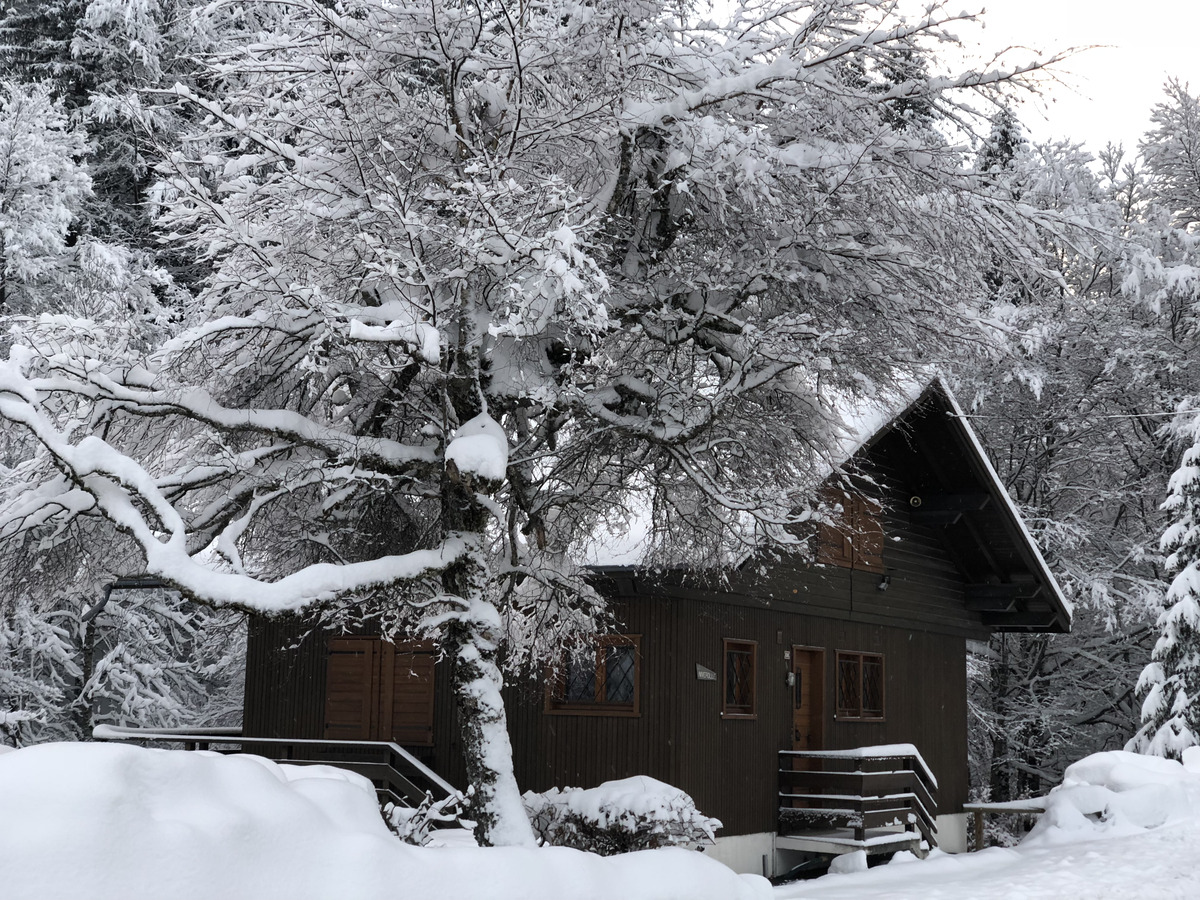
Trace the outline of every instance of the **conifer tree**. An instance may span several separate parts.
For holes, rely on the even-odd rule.
[[[1142,727],[1128,747],[1147,754],[1178,758],[1187,747],[1200,743],[1200,705],[1194,701],[1200,696],[1200,418],[1186,401],[1179,412],[1192,414],[1186,430],[1192,444],[1184,452],[1179,468],[1169,481],[1169,496],[1162,507],[1176,517],[1163,536],[1161,547],[1168,554],[1167,569],[1174,576],[1166,596],[1166,608],[1157,622],[1162,634],[1154,647],[1151,661],[1143,671],[1138,684],[1139,693],[1146,694],[1142,709]]]

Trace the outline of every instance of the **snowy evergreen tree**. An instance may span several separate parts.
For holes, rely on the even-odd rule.
[[[1167,555],[1166,570],[1173,576],[1166,594],[1166,608],[1157,622],[1161,633],[1154,648],[1151,661],[1143,671],[1138,683],[1138,692],[1145,695],[1142,710],[1142,728],[1128,747],[1139,752],[1179,759],[1186,748],[1200,744],[1200,659],[1200,418],[1190,402],[1178,410],[1189,422],[1176,428],[1191,441],[1168,485],[1169,495],[1163,506],[1175,520],[1162,536],[1161,549]]]
[[[0,65],[6,78],[28,83],[40,82],[52,87],[55,99],[63,100],[69,110],[84,103],[94,84],[86,66],[73,56],[72,46],[77,26],[86,6],[86,0],[5,0],[0,10]]]

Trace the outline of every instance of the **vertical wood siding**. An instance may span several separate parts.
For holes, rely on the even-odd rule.
[[[327,649],[325,633],[313,631],[309,623],[297,617],[270,619],[252,615],[248,628],[247,661],[243,724],[244,734],[260,737],[323,738]]]

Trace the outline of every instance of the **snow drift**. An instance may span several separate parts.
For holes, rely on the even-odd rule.
[[[1068,843],[1091,837],[1132,835],[1168,824],[1200,818],[1200,748],[1193,747],[1184,753],[1182,763],[1174,760],[1122,751],[1111,751],[1094,754],[1066,768],[1063,783],[1048,794],[1046,812],[1022,845],[1032,846]]]
[[[385,826],[368,781],[336,768],[282,766],[251,756],[223,756],[213,753],[154,750],[116,744],[43,744],[0,755],[0,881],[5,899],[79,896],[126,900],[131,897],[212,898],[404,898],[408,900],[609,900],[616,896],[632,900],[760,900],[771,897],[765,880],[737,874],[697,852],[667,848],[605,859],[566,848],[419,848],[401,844]]]

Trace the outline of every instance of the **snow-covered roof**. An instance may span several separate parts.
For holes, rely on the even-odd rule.
[[[911,412],[935,397],[940,398],[946,406],[953,427],[958,433],[980,477],[1026,558],[1034,575],[1050,595],[1050,603],[1060,615],[1058,624],[1065,630],[1069,629],[1073,613],[1073,604],[1065,595],[1045,560],[1023,517],[989,458],[978,436],[950,387],[941,376],[935,376],[918,391],[906,390],[911,399],[903,409],[882,420],[875,415],[866,416],[861,420],[869,426],[874,424],[874,431],[862,440],[847,457],[847,461],[861,450],[873,444],[906,419]]]
[[[898,426],[902,426],[916,410],[925,408],[932,401],[941,403],[976,476],[992,501],[1004,531],[1036,581],[1047,593],[1049,606],[1054,615],[1054,624],[1063,630],[1069,629],[1073,609],[1045,560],[1017,507],[988,457],[979,438],[949,386],[939,375],[925,380],[907,382],[884,401],[833,404],[843,424],[843,435],[829,471],[846,466],[855,456],[874,445]],[[636,567],[645,557],[651,533],[651,512],[648,502],[633,508],[627,530],[597,539],[587,549],[585,563],[594,568],[607,570]]]
[[[950,388],[939,378],[936,383],[953,411],[955,422],[972,446],[976,457],[994,488],[993,494],[1005,509],[1011,522],[1023,537],[1038,572],[1064,612],[1067,620],[1064,625],[1069,626],[1073,612],[1073,604],[1065,595],[1045,560],[1037,543],[1029,531],[1019,510],[1012,499],[986,453],[978,437]]]

